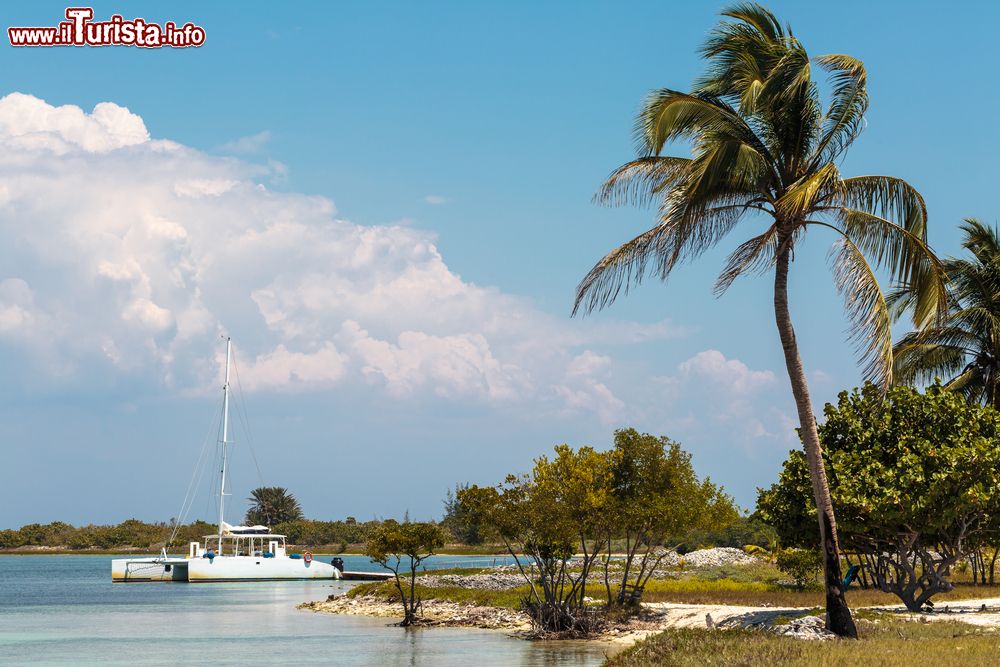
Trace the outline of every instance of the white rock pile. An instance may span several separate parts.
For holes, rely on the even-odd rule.
[[[531,628],[530,618],[523,612],[517,610],[461,604],[452,602],[431,599],[422,601],[418,625],[436,625],[524,631]],[[331,595],[327,600],[300,604],[299,608],[320,612],[388,618],[398,618],[402,615],[401,604],[380,597],[366,596],[350,597],[346,595]]]
[[[426,586],[453,586],[465,588],[499,591],[513,589],[526,583],[523,576],[519,574],[500,572],[495,571],[481,574],[463,575],[448,574],[442,575],[427,575],[419,578],[419,584]]]
[[[682,557],[686,567],[704,568],[731,565],[745,565],[757,562],[757,558],[748,554],[741,549],[730,547],[717,547],[689,552],[683,556],[672,555],[673,565],[678,565]]]
[[[786,624],[774,625],[770,627],[771,631],[779,635],[808,640],[826,640],[835,638],[837,636],[825,628],[825,622],[823,618],[819,616],[807,616],[795,619]]]

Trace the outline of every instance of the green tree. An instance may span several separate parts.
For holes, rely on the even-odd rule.
[[[667,552],[662,548],[664,536],[731,522],[739,516],[730,498],[708,480],[698,480],[688,456],[676,442],[627,429],[616,431],[614,449],[600,452],[590,447],[573,448],[558,444],[552,457],[538,457],[530,474],[509,477],[499,486],[482,488],[474,486],[459,489],[457,497],[477,523],[502,541],[523,575],[530,591],[522,603],[539,630],[567,635],[586,635],[599,627],[603,619],[586,606],[587,585],[602,560],[608,605],[638,602],[646,583]],[[623,542],[626,549],[624,570],[613,594],[609,573],[614,545]]]
[[[731,6],[701,49],[707,68],[690,93],[661,89],[650,94],[638,115],[635,131],[639,156],[614,171],[597,194],[598,201],[611,204],[656,204],[658,214],[655,226],[609,253],[595,265],[578,287],[574,312],[605,307],[651,272],[665,281],[678,263],[700,256],[743,222],[742,228],[763,222],[763,229],[734,249],[716,283],[716,292],[723,293],[737,277],[749,272],[774,271],[774,313],[809,465],[823,549],[828,627],[838,635],[855,637],[857,632],[842,592],[836,526],[809,391],[789,311],[788,274],[793,254],[809,229],[831,232],[836,240],[831,256],[835,283],[843,297],[867,376],[885,385],[891,380],[893,361],[889,310],[874,274],[879,267],[915,293],[914,322],[921,327],[946,307],[942,267],[927,246],[926,209],[921,195],[902,179],[885,176],[841,177],[838,165],[863,128],[868,102],[866,70],[861,60],[837,53],[811,59],[801,42],[769,11],[757,4],[743,3]],[[812,67],[829,73],[829,102],[824,109]],[[663,154],[676,141],[690,141],[694,149],[691,158]]]
[[[651,575],[669,552],[655,547],[663,546],[665,537],[734,522],[738,517],[738,511],[731,499],[708,480],[699,480],[691,464],[691,456],[668,438],[639,433],[634,429],[622,429],[615,432],[615,445],[611,459],[610,516],[614,517],[608,536],[608,556],[605,561],[605,586],[611,603],[611,592],[607,577],[613,538],[625,539],[625,560],[615,600],[619,604],[637,604]]]
[[[270,526],[281,523],[303,519],[304,515],[297,499],[283,487],[258,487],[251,492],[251,496],[248,500],[251,504],[244,520],[249,524],[258,524]]]
[[[964,236],[962,245],[970,254],[971,258],[952,258],[942,262],[950,280],[948,285],[949,311],[944,320],[905,335],[895,346],[895,380],[900,383],[911,384],[931,382],[938,376],[948,379],[944,388],[962,393],[969,400],[1000,409],[1000,241],[996,229],[970,218],[965,220],[961,226]],[[901,311],[911,306],[912,294],[904,289],[889,295],[889,302]]]
[[[421,600],[416,594],[416,573],[420,563],[444,545],[447,533],[436,524],[415,522],[398,523],[394,521],[386,521],[372,530],[365,545],[365,553],[371,560],[392,572],[405,616],[399,624],[404,627],[411,625],[419,614]],[[401,571],[409,570],[408,585],[404,587]]]
[[[444,513],[441,523],[442,527],[449,531],[456,539],[467,545],[477,545],[482,543],[479,527],[474,521],[469,511],[458,499],[458,492],[468,487],[468,484],[457,484],[454,491],[448,488],[444,502]]]
[[[844,547],[861,555],[866,572],[881,590],[896,594],[910,610],[919,610],[934,594],[951,589],[949,575],[954,564],[994,537],[1000,528],[1000,412],[974,404],[936,384],[922,394],[909,387],[894,387],[885,396],[879,388],[869,383],[861,390],[840,393],[837,406],[826,405],[826,419],[820,430],[834,502],[838,509]],[[773,521],[786,545],[814,547],[816,538],[804,527],[814,522],[815,510],[808,492],[809,467],[800,451],[792,451],[775,485],[758,493],[758,513],[764,520]],[[784,514],[789,508],[803,508],[807,511]]]
[[[530,588],[522,604],[538,630],[572,636],[589,635],[600,623],[599,617],[586,612],[584,599],[587,581],[598,558],[607,520],[610,485],[609,455],[585,446],[576,451],[566,445],[558,445],[553,460],[543,457],[536,459],[531,475],[510,476],[496,488],[472,486],[459,490],[458,498],[482,528],[490,531],[503,542]],[[572,566],[570,562],[576,552],[582,553],[581,561]]]

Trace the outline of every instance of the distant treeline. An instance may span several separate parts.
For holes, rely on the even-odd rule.
[[[77,527],[63,522],[24,525],[19,529],[0,530],[0,548],[13,549],[31,547],[42,547],[75,549],[160,548],[164,546],[174,530],[174,524],[167,522],[148,523],[135,519],[129,519],[117,525],[86,525]],[[335,545],[343,548],[364,542],[369,531],[383,522],[379,521],[359,522],[352,517],[337,521],[319,521],[300,519],[277,524],[272,527],[274,532],[286,535],[289,543],[306,546]],[[189,541],[200,541],[204,536],[217,532],[217,526],[203,521],[180,525],[169,547],[185,546]]]
[[[136,519],[129,519],[117,525],[87,525],[76,527],[64,522],[25,525],[18,529],[0,530],[0,549],[12,549],[41,547],[77,550],[92,549],[159,549],[166,545],[174,527],[170,522],[147,523]],[[377,520],[359,522],[351,516],[343,520],[327,521],[300,519],[273,525],[274,532],[286,535],[290,544],[309,547],[326,546],[344,550],[350,545],[359,545],[365,542],[370,532],[384,522]],[[772,531],[758,522],[743,517],[714,529],[704,529],[666,538],[663,543],[678,547],[681,553],[706,546],[730,546],[741,547],[746,544],[769,545],[773,540]],[[440,523],[450,536],[452,544],[481,544],[477,531],[464,525],[453,505]],[[189,541],[201,541],[205,535],[215,534],[216,525],[201,521],[179,526],[170,547],[184,547]]]

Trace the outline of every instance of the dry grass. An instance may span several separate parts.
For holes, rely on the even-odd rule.
[[[779,582],[783,575],[769,564],[761,563],[745,566],[729,566],[709,569],[678,571],[677,578],[648,581],[643,601],[648,602],[669,602],[685,604],[720,604],[746,606],[800,607],[808,608],[824,606],[825,602],[822,590],[817,586],[801,592]],[[449,586],[439,587],[418,586],[421,597],[502,607],[517,608],[530,589],[525,585],[508,591],[490,591]],[[936,595],[932,600],[937,604],[966,599],[1000,597],[1000,586],[973,586],[967,583],[958,583],[953,591]],[[896,596],[875,590],[863,590],[855,586],[848,591],[847,600],[852,607],[893,606],[902,604]],[[389,597],[397,595],[391,584],[366,584],[352,589],[351,595],[374,594]],[[606,600],[606,591],[600,573],[596,573],[587,588],[587,594],[596,600]],[[471,574],[487,570],[455,569],[429,571],[425,574]],[[612,581],[612,592],[617,589]]]
[[[762,560],[754,563],[701,568],[679,567],[668,569],[665,574],[671,578],[649,580],[642,601],[690,604],[816,608],[824,606],[825,600],[818,580],[805,590],[796,590],[787,584],[788,576],[777,569],[773,563]],[[489,606],[519,608],[530,589],[525,585],[506,591],[490,591],[449,586],[437,587],[417,586],[422,599],[435,599]],[[933,602],[939,606],[950,601],[985,598],[1000,598],[1000,585],[976,586],[968,584],[968,572],[954,572],[952,579],[955,583],[954,591],[934,595]],[[847,593],[847,601],[852,608],[902,605],[895,595],[874,590],[859,589],[856,583]],[[398,596],[392,584],[367,584],[353,588],[350,595],[373,594],[393,600]],[[600,567],[593,572],[586,594],[598,601],[604,601],[607,595]],[[419,572],[418,576],[452,574],[464,575],[491,572],[492,568],[450,568]],[[611,570],[611,592],[617,591],[616,572]]]
[[[707,580],[674,580],[651,581],[647,586],[643,600],[647,602],[671,602],[689,604],[725,604],[746,606],[805,607],[823,606],[826,602],[822,590],[799,591],[773,583],[749,582],[726,579],[705,581]],[[1000,586],[974,586],[959,583],[952,592],[937,594],[932,600],[936,603],[958,600],[1000,597]],[[875,590],[852,588],[847,593],[847,602],[853,607],[901,605],[900,599],[894,595]]]
[[[828,642],[806,641],[759,632],[739,630],[671,630],[652,637],[609,659],[605,667],[700,667],[704,665],[720,665],[746,667],[808,667],[846,665],[861,667],[912,667],[916,665],[933,665],[943,667],[996,664],[1000,649],[1000,636],[996,631],[972,628],[961,623],[939,622],[924,624],[882,617],[875,620],[859,620],[861,640]]]

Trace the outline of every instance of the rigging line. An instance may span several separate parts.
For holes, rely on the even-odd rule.
[[[222,456],[221,447],[216,447],[214,450],[213,463],[212,467],[213,473],[211,476],[212,482],[209,495],[206,499],[206,516],[208,513],[209,506],[212,505],[214,510],[211,515],[217,514],[218,507],[218,497],[215,490],[219,489],[216,481],[220,479],[214,475],[214,470],[221,467]],[[218,427],[216,439],[217,444],[222,441],[223,419],[218,420]]]
[[[207,453],[211,432],[216,423],[219,414],[217,410],[213,410],[213,416],[205,433],[201,450],[195,464],[189,484],[175,525],[167,545],[172,544],[180,527],[185,522],[197,495],[196,489],[200,486],[204,471],[204,462]]]
[[[262,488],[264,486],[264,482],[260,467],[253,446],[253,440],[249,426],[245,399],[244,397],[235,351],[232,357],[234,372],[235,370],[238,398],[236,412],[242,423],[245,434],[246,434],[247,444],[258,475],[258,480]]]
[[[183,499],[182,504],[166,546],[170,546],[175,538],[180,526],[184,523],[188,511],[190,511],[190,503],[193,499],[191,490],[197,486],[196,476],[200,479],[199,471],[201,470],[201,464],[206,452],[212,427],[214,423],[214,420],[209,423],[209,427],[205,434],[200,452],[195,465],[192,470],[192,474]]]

